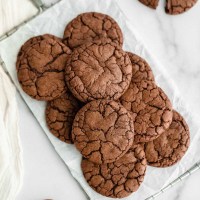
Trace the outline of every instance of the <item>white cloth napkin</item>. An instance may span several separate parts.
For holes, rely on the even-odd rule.
[[[14,200],[18,192],[22,182],[23,169],[22,164],[21,148],[19,139],[18,112],[15,94],[16,91],[14,86],[8,77],[3,70],[0,65],[0,200]]]
[[[116,3],[115,0],[63,0],[27,24],[22,27],[14,34],[0,43],[0,53],[6,64],[7,70],[11,76],[16,86],[19,90],[23,98],[40,124],[46,134],[52,143],[59,155],[63,160],[73,176],[81,185],[85,191],[92,200],[97,200],[109,199],[97,193],[89,187],[83,176],[80,166],[81,158],[80,154],[73,145],[66,144],[60,141],[50,133],[46,125],[44,113],[46,104],[47,103],[34,100],[23,92],[18,82],[16,73],[15,64],[18,51],[22,44],[29,38],[39,34],[50,33],[62,37],[66,24],[80,13],[91,11],[95,11],[109,14],[119,23],[124,35],[124,49],[137,54],[145,58],[149,63],[154,73],[158,85],[166,92],[173,104],[174,108],[184,116],[190,128],[191,134],[191,145],[188,151],[182,160],[177,164],[171,167],[162,169],[148,167],[144,181],[139,190],[125,199],[130,200],[143,200],[161,189],[163,186],[179,176],[195,163],[200,160],[199,148],[197,142],[199,141],[200,137],[199,125],[188,110],[183,102],[177,89],[170,77],[166,73],[163,66],[153,57],[145,47],[134,27],[129,22]],[[139,20],[139,16],[134,20]]]

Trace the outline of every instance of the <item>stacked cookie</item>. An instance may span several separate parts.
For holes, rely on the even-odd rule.
[[[173,109],[170,101],[164,91],[156,85],[152,70],[146,61],[133,53],[126,52],[122,49],[123,41],[122,31],[116,21],[107,15],[92,12],[79,15],[66,26],[63,39],[48,34],[31,38],[21,47],[17,60],[17,75],[22,88],[28,95],[37,100],[47,101],[46,114],[46,121],[50,131],[58,138],[64,142],[74,144],[83,156],[81,164],[84,177],[90,186],[97,192],[108,197],[119,198],[125,197],[136,191],[143,181],[147,164],[156,167],[165,167],[173,165],[181,159],[187,150],[190,138],[188,127],[182,116]]]
[[[175,15],[184,13],[185,12],[193,7],[197,2],[197,0],[167,0],[166,3],[166,5],[165,10],[167,14]],[[139,0],[140,2],[149,7],[155,9],[157,8],[159,1],[160,0]]]

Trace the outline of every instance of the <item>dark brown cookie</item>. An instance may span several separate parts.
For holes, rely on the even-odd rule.
[[[149,7],[155,9],[157,8],[159,1],[160,0],[139,0],[140,2]]]
[[[167,130],[163,133],[158,138],[153,141],[144,144],[144,148],[148,164],[152,166],[159,167],[167,167],[172,165],[176,163],[183,157],[187,150],[189,146],[190,140],[190,136],[189,129],[187,124],[183,118],[178,112],[174,111],[173,112],[173,120],[168,130]]]
[[[94,12],[90,12],[88,13],[84,13],[79,15],[68,24],[65,29],[63,42],[68,46],[71,48],[74,48],[79,46],[83,44],[88,41],[92,41],[99,38],[104,37],[110,38],[113,42],[118,44],[118,45],[122,46],[123,42],[123,37],[122,32],[119,26],[115,20],[109,16],[104,14]]]
[[[163,132],[168,128],[172,120],[172,106],[168,98],[160,88],[156,86],[155,81],[152,70],[146,61],[140,57],[132,53],[128,52],[128,54],[132,64],[132,78],[131,83],[127,91],[123,95],[120,99],[120,101],[125,108],[129,111],[131,111],[132,116],[134,120],[135,136],[135,142],[147,142],[152,140],[156,138]]]
[[[131,113],[134,121],[135,137],[135,143],[142,142],[147,142],[155,139],[169,127],[171,123],[172,119],[172,106],[168,98],[161,88],[157,87],[155,83],[151,81],[142,80],[141,82],[136,82],[132,81],[128,89],[125,93],[120,99],[120,101],[125,108]]]
[[[23,55],[23,53],[26,49],[27,48],[28,48],[33,45],[45,39],[49,39],[50,38],[55,40],[59,40],[57,41],[62,42],[62,39],[50,34],[43,34],[45,35],[41,35],[34,37],[33,37],[25,42],[23,46],[21,48],[18,54],[18,58],[22,53]]]
[[[100,40],[97,40],[93,42],[85,44],[75,49],[72,53],[69,63],[66,68],[66,81],[69,88],[75,97],[81,101],[86,102],[97,99],[104,99],[117,100],[125,92],[129,85],[131,80],[132,72],[132,68],[130,60],[128,56],[119,46],[112,42],[108,39],[104,39]]]
[[[72,138],[77,148],[82,154],[86,158],[95,163],[101,164],[102,163],[110,163],[115,161],[124,155],[128,151],[132,144],[134,136],[134,131],[132,119],[130,115],[126,109],[119,103],[113,101],[105,100],[98,100],[90,102],[83,107],[77,114],[74,120],[72,130]]]
[[[109,197],[118,198],[122,198],[127,196],[134,192],[138,189],[140,185],[143,181],[146,169],[146,164],[145,153],[140,145],[134,145],[125,155],[118,160],[112,163],[98,165],[91,162],[83,158],[81,165],[84,176],[90,186],[97,192],[105,196]]]
[[[66,88],[64,77],[64,70],[68,59],[70,54],[71,54],[71,50],[62,43],[60,42],[58,38],[52,36],[51,38],[48,34],[43,36],[38,36],[30,39],[22,46],[17,58],[17,64],[16,62],[18,79],[24,91],[30,96],[38,100],[44,100],[49,101],[59,97],[65,92]]]
[[[196,4],[197,0],[167,0],[166,7],[165,6],[166,13],[173,15],[175,15],[180,14],[185,12],[191,8]]]
[[[81,107],[82,106],[80,102],[69,92],[67,92],[60,97],[47,103],[46,112],[46,121],[50,131],[54,135],[61,140],[67,143],[72,143],[71,136],[72,125],[76,114]]]
[[[127,52],[128,55],[132,64],[132,81],[137,82],[141,82],[141,80],[154,81],[155,81],[155,79],[151,68],[147,62],[142,58],[137,55],[130,52]]]

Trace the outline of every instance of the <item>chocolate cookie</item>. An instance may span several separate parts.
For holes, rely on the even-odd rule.
[[[157,8],[159,0],[139,0],[140,2],[149,7],[155,9]]]
[[[127,52],[128,55],[132,64],[132,80],[135,82],[141,82],[141,80],[154,81],[155,81],[155,79],[152,71],[150,66],[149,65],[144,59],[137,55],[130,52]]]
[[[71,132],[73,121],[75,117],[76,114],[81,107],[82,106],[78,100],[68,91],[68,92],[64,94],[60,97],[47,103],[46,112],[46,121],[50,131],[54,135],[61,140],[67,143],[72,143],[71,136]]]
[[[183,118],[178,112],[174,111],[173,112],[173,120],[168,130],[167,130],[163,133],[158,138],[153,141],[144,144],[144,148],[148,164],[152,166],[159,167],[167,167],[172,165],[178,162],[184,155],[189,147],[190,139],[189,129],[187,124]]]
[[[58,38],[49,37],[49,35],[42,36],[38,36],[30,39],[22,46],[17,58],[17,64],[16,62],[18,79],[21,85],[23,90],[30,96],[38,100],[44,100],[49,101],[59,97],[65,92],[66,88],[64,77],[64,70],[68,59],[70,54],[71,54],[71,50],[62,43],[60,42]]]
[[[108,39],[102,39],[87,43],[77,48],[73,51],[69,62],[66,68],[66,81],[69,88],[75,97],[81,101],[86,102],[97,99],[102,99],[117,100],[125,92],[129,85],[131,80],[132,72],[132,68],[130,60],[128,56],[119,46],[112,42]]]
[[[188,10],[194,6],[196,4],[197,0],[167,0],[166,6],[165,11],[166,9],[166,13],[173,15],[180,14]]]
[[[113,101],[105,100],[98,100],[90,102],[83,107],[77,114],[74,120],[72,130],[72,138],[76,147],[81,153],[84,157],[95,163],[101,164],[102,163],[110,163],[115,161],[124,155],[128,151],[132,144],[134,136],[134,131],[132,119],[130,115],[126,109],[119,103]]]
[[[54,40],[59,40],[57,41],[62,42],[62,39],[50,34],[43,34],[45,35],[41,35],[33,37],[25,42],[23,46],[21,48],[18,54],[18,58],[22,53],[23,55],[23,53],[26,49],[27,48],[31,47],[30,46],[35,44],[45,39],[49,39],[50,38]]]
[[[113,42],[118,44],[118,45],[122,46],[123,42],[123,37],[122,32],[119,26],[115,20],[109,16],[104,14],[93,12],[87,12],[89,13],[84,13],[79,15],[68,24],[65,29],[63,39],[64,37],[63,42],[68,46],[71,48],[74,48],[79,46],[83,44],[88,41],[92,41],[99,38],[104,37],[110,38]]]
[[[105,196],[109,197],[118,198],[122,198],[127,196],[134,192],[138,189],[140,185],[143,181],[146,169],[146,164],[145,153],[140,145],[134,145],[125,155],[118,160],[112,163],[98,165],[87,160],[83,158],[81,165],[84,176],[89,185],[97,192]]]
[[[157,87],[155,83],[151,81],[147,81],[143,80],[140,82],[134,82],[133,78],[128,90],[125,93],[120,99],[120,101],[125,108],[131,113],[134,121],[135,137],[134,141],[137,143],[140,142],[147,142],[155,139],[168,128],[171,123],[172,119],[172,106],[168,98],[161,88]]]

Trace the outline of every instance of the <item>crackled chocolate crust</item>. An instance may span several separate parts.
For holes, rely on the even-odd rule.
[[[49,34],[43,34],[45,35],[41,35],[33,37],[25,42],[21,48],[18,54],[18,58],[22,53],[23,55],[23,53],[26,49],[27,48],[28,48],[33,45],[45,39],[51,39],[56,40],[60,42],[62,42],[62,39],[53,35]]]
[[[68,92],[64,94],[60,97],[47,103],[46,112],[46,121],[50,131],[54,135],[61,140],[67,143],[73,143],[71,139],[71,132],[73,121],[77,112],[81,108],[82,104],[68,91]]]
[[[68,24],[65,29],[63,38],[63,42],[72,49],[81,45],[88,41],[92,41],[99,38],[104,37],[110,38],[113,42],[118,44],[118,45],[122,46],[123,42],[123,37],[122,32],[119,26],[115,20],[109,16],[104,14],[94,12],[90,12],[88,13],[84,13],[79,15]]]
[[[39,36],[29,39],[21,48],[17,58],[17,63],[16,63],[18,79],[21,85],[23,90],[30,96],[38,100],[44,100],[49,101],[59,97],[64,93],[66,89],[66,85],[64,79],[64,71],[68,58],[72,51],[62,43],[60,42],[58,38],[52,36],[46,35],[42,35],[44,36]]]
[[[183,157],[187,150],[189,146],[190,140],[190,135],[188,126],[184,119],[178,112],[174,111],[173,112],[173,120],[168,130],[167,130],[163,133],[158,138],[153,141],[144,144],[144,148],[148,164],[155,167],[167,167],[175,164],[176,163]]]
[[[196,4],[197,0],[167,0],[166,7],[165,6],[166,13],[173,15],[180,14],[185,12],[191,8]]]
[[[97,192],[105,196],[115,198],[122,198],[127,196],[134,192],[138,189],[140,185],[143,181],[146,169],[146,164],[145,153],[140,145],[134,145],[125,155],[118,160],[112,163],[98,165],[91,162],[83,158],[81,165],[84,176],[89,185]]]
[[[134,141],[137,143],[140,142],[145,142],[152,141],[165,131],[170,125],[172,120],[172,106],[170,101],[166,95],[161,88],[157,87],[155,83],[151,81],[142,81],[135,84],[133,80],[125,94],[119,99],[122,104],[132,115],[134,123],[135,135]]]
[[[144,59],[137,55],[130,52],[127,52],[128,55],[132,64],[132,81],[137,82],[141,82],[141,80],[154,81],[155,81],[155,79],[152,71],[150,66],[149,65]]]
[[[106,100],[99,100],[90,102],[83,107],[79,111],[75,117],[73,124],[72,131],[72,138],[76,147],[81,153],[84,157],[95,163],[101,164],[102,163],[110,163],[115,161],[124,155],[128,151],[131,146],[133,142],[134,134],[134,129],[132,119],[128,112],[120,103],[112,101]]]
[[[132,72],[132,68],[130,60],[128,56],[119,46],[112,42],[108,39],[101,39],[93,42],[85,44],[77,48],[73,51],[70,59],[68,64],[66,68],[66,81],[69,88],[75,97],[81,101],[86,102],[91,101],[97,99],[102,99],[117,100],[125,92],[129,85],[131,80]]]
[[[159,1],[160,0],[139,0],[140,2],[149,7],[155,9],[157,8]]]

